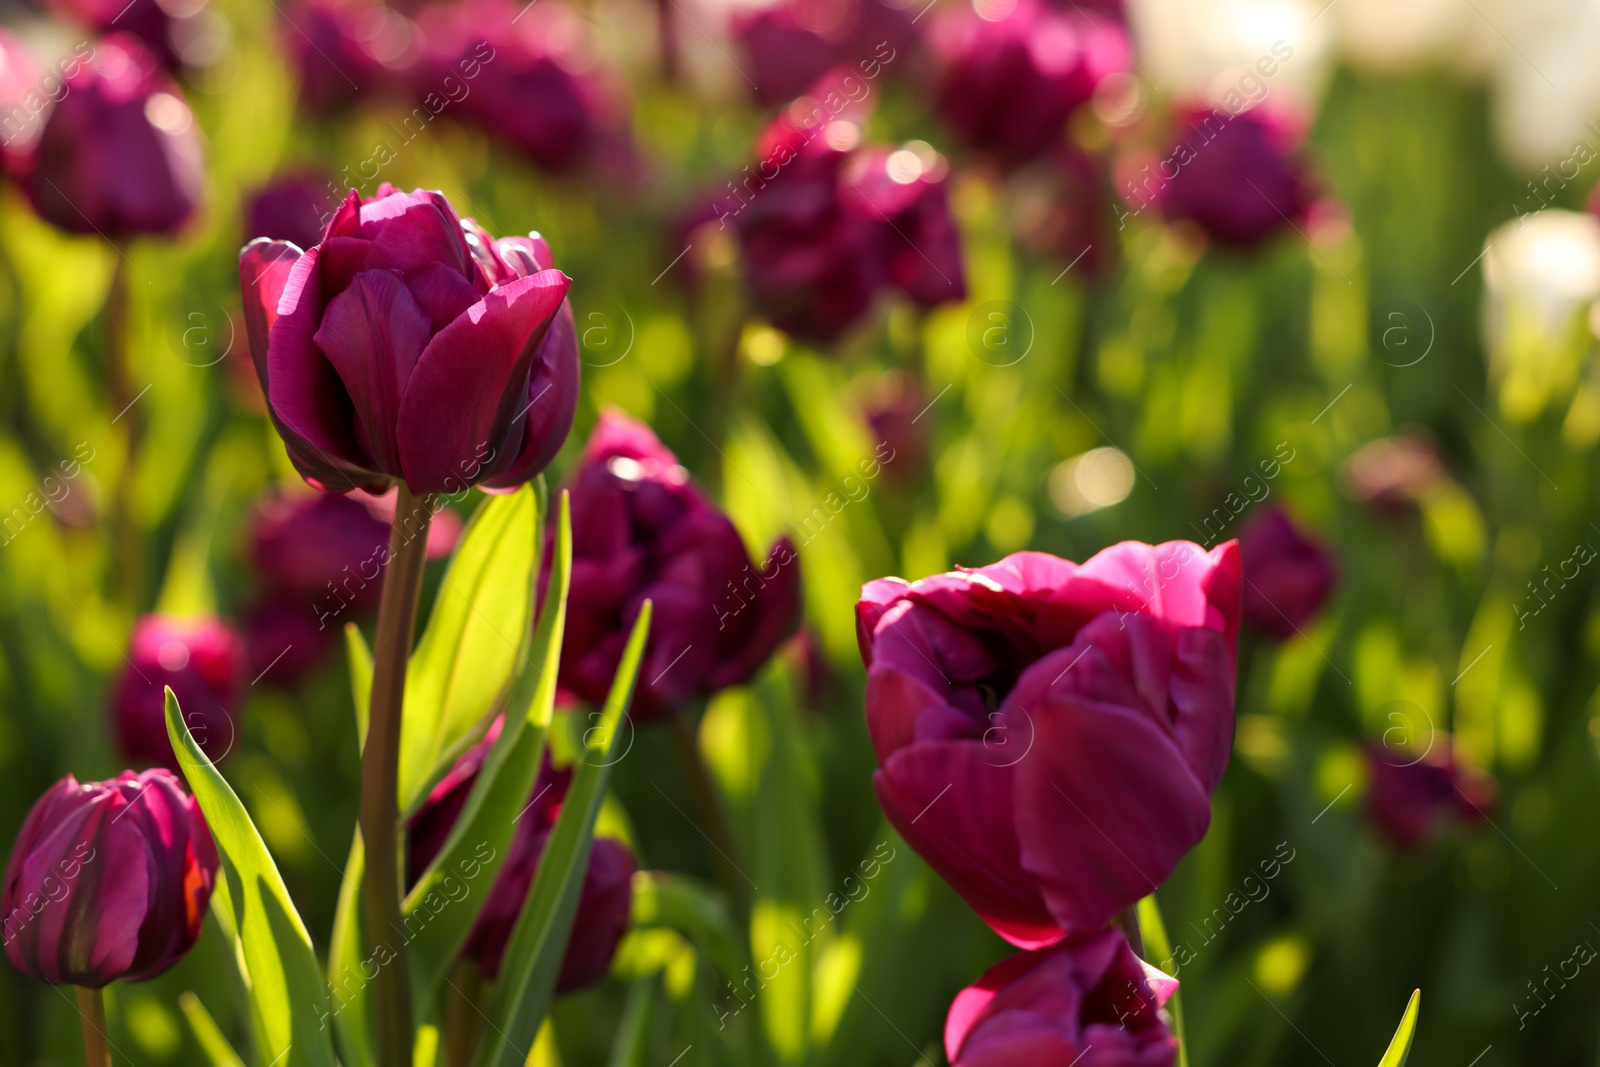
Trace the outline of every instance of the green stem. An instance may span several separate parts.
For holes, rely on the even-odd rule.
[[[398,798],[398,769],[405,680],[424,566],[431,509],[427,497],[416,497],[402,482],[396,503],[375,636],[374,669],[367,740],[362,755],[362,784],[360,820],[366,860],[362,887],[368,945],[378,969],[371,986],[379,1063],[387,1067],[411,1063],[413,1038],[405,941],[401,934],[401,877]]]
[[[482,981],[480,969],[474,960],[464,956],[455,966],[449,979],[444,1016],[443,1050],[442,1061],[443,1067],[469,1067],[478,1044],[483,1016],[478,1000]]]
[[[129,609],[136,612],[140,607],[142,554],[139,536],[133,518],[133,480],[140,425],[128,369],[128,284],[125,258],[119,254],[116,259],[104,309],[104,369],[108,402],[114,430],[121,430],[124,444],[122,466],[112,490],[109,519],[111,527],[114,583]]]
[[[671,714],[668,720],[668,730],[684,775],[692,803],[703,824],[702,829],[711,846],[710,862],[719,882],[737,909],[744,912],[748,898],[748,885],[735,863],[736,846],[725,808],[700,751],[695,726],[696,719],[690,708]]]
[[[102,990],[97,988],[75,987],[77,1005],[81,1017],[87,1067],[112,1067],[109,1039],[106,1035],[106,1023]]]

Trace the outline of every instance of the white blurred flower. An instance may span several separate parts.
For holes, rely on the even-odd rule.
[[[1564,401],[1575,386],[1594,337],[1589,328],[1590,308],[1600,296],[1600,220],[1587,213],[1546,209],[1505,224],[1489,235],[1483,260],[1485,288],[1483,322],[1489,357],[1489,377],[1499,393],[1501,410],[1513,421],[1531,421],[1553,402]]]
[[[1354,64],[1369,69],[1391,71],[1435,64],[1456,54],[1472,32],[1469,21],[1481,21],[1471,6],[1473,0],[1338,0],[1328,11],[1328,18],[1335,22],[1342,52]]]
[[[1600,6],[1592,0],[1500,0],[1484,7],[1484,15],[1504,37],[1492,65],[1495,90],[1495,129],[1504,151],[1512,161],[1531,171],[1569,155],[1580,139],[1600,147],[1600,136],[1587,125],[1600,115]]]
[[[1202,98],[1219,105],[1227,92],[1236,92],[1253,102],[1282,94],[1303,110],[1313,111],[1330,75],[1332,22],[1322,7],[1326,0],[1128,0],[1129,20],[1134,32],[1141,71],[1163,92],[1176,97]]]

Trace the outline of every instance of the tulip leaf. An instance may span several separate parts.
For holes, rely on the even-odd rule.
[[[475,1067],[520,1067],[526,1061],[552,997],[576,913],[593,840],[594,827],[614,759],[613,752],[621,721],[631,700],[650,625],[652,603],[646,599],[625,648],[597,726],[588,733],[559,815],[547,840],[531,886],[505,952],[488,1013],[490,1028],[474,1062]]]
[[[200,1000],[193,992],[187,991],[179,995],[178,1003],[186,1018],[193,1034],[212,1067],[245,1067],[244,1062],[230,1044]]]
[[[739,930],[722,896],[693,879],[683,875],[665,871],[640,871],[634,875],[632,886],[631,925],[638,930],[659,927],[674,930],[691,940],[721,973],[729,979],[737,977],[748,959],[742,951]]]
[[[374,1067],[376,1061],[366,988],[367,980],[360,971],[365,958],[362,918],[362,883],[364,875],[364,847],[358,825],[355,831],[342,878],[331,937],[328,967],[334,1029],[344,1067]]]
[[[346,623],[345,632],[350,678],[358,731],[358,742],[360,749],[364,749],[370,712],[370,702],[374,668],[373,656],[359,628],[353,623]]]
[[[657,982],[656,975],[652,972],[635,980],[632,984],[616,1029],[616,1034],[607,1063],[607,1067],[648,1067],[649,1061],[651,1022]]]
[[[1416,989],[1411,996],[1400,1023],[1378,1067],[1404,1067],[1409,1054],[1420,1005],[1420,989]]]
[[[408,666],[402,728],[399,779],[399,807],[408,814],[418,806],[430,783],[466,745],[503,696],[520,656],[524,654],[532,605],[533,575],[539,563],[540,505],[532,483],[511,494],[487,496],[469,522],[443,579],[426,628]]]
[[[222,925],[232,931],[249,991],[258,1047],[264,1061],[283,1067],[333,1067],[335,1060],[326,1028],[328,995],[311,942],[266,845],[234,791],[193,740],[172,689],[166,689],[166,726],[177,759],[205,816],[221,859],[213,897],[221,897]]]
[[[570,508],[567,493],[560,497],[553,567],[547,583],[543,609],[529,653],[519,666],[501,734],[484,761],[471,792],[447,840],[404,902],[402,919],[409,948],[415,1011],[421,1017],[443,984],[473,926],[509,850],[519,817],[530,807],[529,796],[536,781],[553,712],[571,566]]]
[[[1138,902],[1137,918],[1145,949],[1146,962],[1168,974],[1174,973],[1173,952],[1156,896],[1152,893]],[[1180,985],[1173,993],[1166,1006],[1173,1020],[1173,1032],[1178,1044],[1177,1067],[1189,1067],[1182,1006],[1182,989]]]

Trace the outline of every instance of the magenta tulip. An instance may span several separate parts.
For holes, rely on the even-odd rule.
[[[509,851],[464,947],[464,953],[477,961],[487,979],[497,976],[505,950],[528,895],[542,854],[570,784],[571,770],[553,771],[547,757],[534,785],[531,802],[519,816]],[[629,848],[610,838],[594,839],[573,928],[555,990],[565,994],[589,985],[603,977],[629,921],[632,878],[637,866]],[[415,882],[442,848],[468,798],[481,766],[503,723],[497,718],[485,738],[467,752],[436,786],[410,823],[409,881]]]
[[[1120,931],[1106,930],[1079,936],[1048,950],[1015,955],[990,968],[975,984],[961,991],[950,1006],[945,1029],[946,1056],[954,1067],[1172,1067],[1178,1049],[1163,1010],[1179,982],[1137,959]]]
[[[129,771],[112,780],[81,784],[70,774],[50,788],[32,808],[11,851],[0,896],[0,927],[8,960],[22,973],[38,981],[98,988],[117,980],[141,981],[161,973],[183,956],[198,938],[218,867],[218,857],[201,809],[170,771],[154,768],[137,775]]]
[[[244,239],[248,241],[261,237],[290,242],[302,248],[310,248],[320,241],[326,222],[339,202],[332,192],[333,182],[322,171],[307,169],[282,174],[250,195],[245,204]]]
[[[547,243],[536,236],[495,240],[470,220],[460,221],[442,193],[399,193],[386,185],[364,202],[354,190],[333,216],[319,244],[306,252],[289,242],[258,240],[245,247],[240,262],[247,332],[262,390],[294,464],[309,483],[330,491],[381,489],[402,480],[416,495],[460,491],[472,485],[512,489],[537,475],[556,453],[570,428],[577,402],[578,362],[572,315],[565,301],[570,279],[553,267]]]
[[[1299,529],[1285,509],[1269,503],[1258,509],[1240,530],[1239,548],[1244,578],[1243,605],[1245,622],[1280,641],[1291,637],[1310,624],[1337,582],[1337,564],[1331,549],[1311,535]]]
[[[264,587],[274,597],[303,599],[308,617],[314,602],[350,604],[360,611],[376,604],[389,543],[390,523],[380,518],[363,501],[364,494],[334,495],[302,492],[280,492],[265,496],[256,504],[251,523],[251,555]]]
[[[41,70],[26,46],[8,30],[0,27],[0,165],[7,174],[17,174],[23,171],[42,126],[43,116],[51,103],[66,92],[65,78],[76,71],[92,52],[92,45],[84,41],[53,70],[47,75]]]
[[[233,748],[244,691],[244,647],[232,628],[217,619],[190,620],[160,615],[146,615],[135,624],[124,669],[114,685],[111,705],[113,725],[120,749],[129,760],[178,769],[166,726],[164,689],[170,687],[178,699],[185,720],[199,747],[213,760],[220,760]]]
[[[1162,163],[1156,198],[1167,220],[1191,220],[1219,243],[1241,248],[1252,248],[1279,232],[1301,225],[1314,205],[1315,195],[1306,167],[1295,153],[1300,138],[1296,124],[1279,111],[1258,107],[1234,115],[1208,108],[1180,110],[1174,122],[1179,135]]]
[[[379,0],[297,0],[284,6],[274,5],[283,23],[280,31],[283,45],[300,79],[299,99],[302,109],[321,114],[346,106],[379,92],[398,88],[411,65],[417,61],[420,47],[411,21]]]
[[[653,600],[652,626],[632,706],[635,717],[662,717],[716,691],[749,680],[797,625],[800,606],[799,559],[790,540],[779,537],[762,565],[752,561],[733,523],[707,498],[649,428],[616,412],[605,412],[591,437],[570,487],[574,553],[566,630],[560,663],[560,685],[568,696],[599,705],[609,690],[629,634],[644,600]]]
[[[902,56],[915,37],[912,9],[878,0],[785,0],[777,4],[748,10],[734,16],[730,28],[750,60],[745,68],[755,82],[751,92],[761,104],[772,105],[794,99],[833,68],[849,68],[875,77]]]
[[[109,237],[172,232],[191,217],[200,199],[203,176],[201,146],[194,117],[176,85],[162,72],[155,56],[131,35],[121,34],[95,42],[93,55],[65,78],[65,92],[48,112],[22,184],[38,215],[63,230]]]
[[[1448,737],[1434,736],[1428,749],[1421,756],[1372,744],[1367,749],[1368,784],[1367,812],[1370,819],[1398,848],[1415,848],[1454,824],[1487,821],[1497,802],[1497,788],[1494,778],[1461,760]]]
[[[1129,69],[1132,48],[1126,29],[1117,20],[1076,10],[1058,11],[1043,0],[998,0],[994,3],[952,5],[936,17],[929,36],[942,63],[935,102],[941,116],[968,144],[987,153],[1006,166],[1017,166],[1065,143],[1067,121],[1073,111],[1090,99],[1101,80]]]
[[[180,24],[193,19],[203,11],[205,0],[78,0],[49,0],[48,6],[65,21],[75,23],[97,34],[128,33],[139,39],[171,71],[181,66],[178,52]]]
[[[1156,888],[1207,831],[1210,799],[1227,765],[1231,744],[1241,577],[1238,550],[1232,541],[1208,552],[1180,540],[1154,546],[1124,541],[1080,565],[1041,553],[1020,552],[989,566],[907,582],[895,577],[869,582],[857,607],[859,641],[868,676],[865,712],[880,766],[873,779],[882,807],[897,830],[997,933],[1022,948],[1036,948],[1097,927]]]

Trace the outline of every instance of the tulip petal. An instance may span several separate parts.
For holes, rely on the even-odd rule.
[[[242,305],[250,351],[261,382],[266,382],[268,342],[273,324],[277,321],[279,302],[293,266],[304,253],[291,242],[257,238],[241,249],[239,266],[243,298]]]
[[[475,263],[458,218],[447,199],[439,192],[417,190],[410,193],[394,193],[365,202],[360,209],[361,235],[373,242],[364,269],[392,269],[404,272],[425,263],[436,263],[454,267],[464,279],[474,277]]]
[[[1194,774],[1208,792],[1214,792],[1226,769],[1231,753],[1234,732],[1235,658],[1222,635],[1208,629],[1192,628],[1180,632],[1175,639],[1171,681],[1171,699],[1174,711],[1173,727],[1176,740]]]
[[[505,431],[526,405],[520,386],[526,379],[533,353],[565,297],[571,281],[559,271],[545,271],[495,289],[436,335],[420,355],[400,404],[396,435],[402,471],[413,492],[437,492],[470,484],[504,444]]]
[[[737,631],[743,638],[730,647],[724,647],[722,658],[706,681],[710,689],[715,690],[744,683],[755,674],[781,643],[798,628],[801,605],[800,570],[798,557],[789,538],[780,538],[769,552],[766,563],[758,567],[746,567],[745,574],[754,573],[757,586],[754,596],[754,617]]]
[[[490,464],[492,472],[481,484],[487,490],[511,490],[521,485],[546,468],[568,436],[575,416],[579,389],[579,371],[574,318],[570,303],[564,302],[536,349],[526,403],[519,417],[513,419],[509,440],[521,440],[520,450],[514,455],[508,452],[505,458],[510,462]]]

